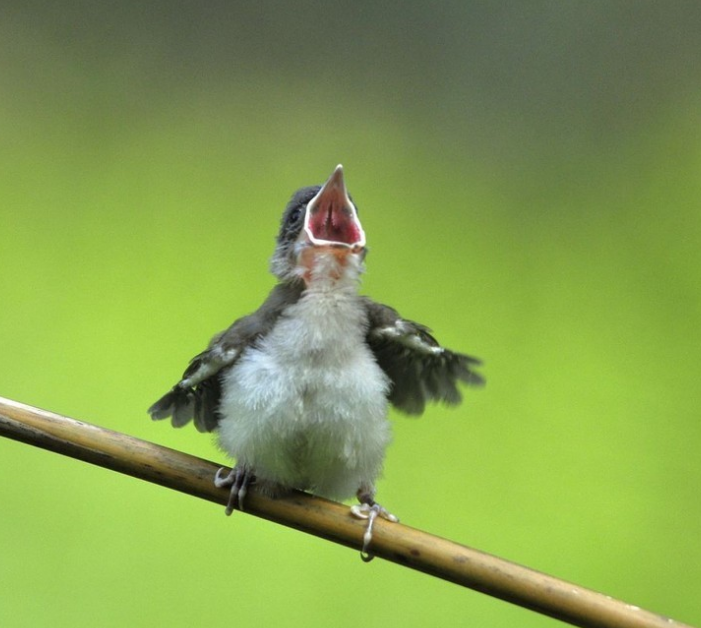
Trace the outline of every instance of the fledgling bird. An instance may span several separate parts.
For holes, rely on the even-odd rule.
[[[484,379],[473,369],[481,363],[477,359],[442,348],[423,325],[401,318],[397,311],[357,293],[366,253],[366,238],[355,206],[346,189],[341,164],[323,186],[304,187],[294,194],[283,214],[270,269],[279,281],[257,312],[242,317],[212,339],[207,349],[193,358],[180,381],[148,410],[154,420],[170,417],[173,426],[180,427],[192,420],[200,432],[216,431],[220,447],[237,461],[228,475],[221,468],[213,480],[218,487],[231,487],[226,514],[242,506],[249,483],[274,496],[290,489],[306,490],[316,495],[342,500],[356,495],[361,505],[352,507],[352,514],[368,520],[362,554],[367,557],[375,517],[398,520],[375,501],[375,482],[381,472],[386,448],[391,440],[388,404],[408,414],[422,414],[427,400],[456,404],[462,399],[456,383],[481,384]]]

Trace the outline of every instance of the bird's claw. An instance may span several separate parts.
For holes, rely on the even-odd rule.
[[[390,522],[398,522],[399,520],[396,516],[390,513],[383,507],[376,503],[361,503],[351,507],[351,513],[355,518],[364,519],[368,521],[363,538],[363,544],[361,550],[361,559],[365,562],[369,562],[375,557],[368,551],[372,540],[374,522],[378,516]]]
[[[218,488],[231,487],[225,513],[230,516],[235,508],[244,511],[243,505],[248,486],[254,478],[253,474],[243,468],[236,466],[225,475],[226,468],[222,467],[216,473],[214,479],[214,485]]]

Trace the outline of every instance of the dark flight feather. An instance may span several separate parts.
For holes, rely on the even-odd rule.
[[[391,389],[388,397],[391,404],[407,414],[417,415],[423,412],[427,402],[434,401],[454,405],[460,402],[462,397],[458,388],[458,381],[470,385],[480,385],[484,383],[483,377],[473,369],[482,363],[476,358],[442,348],[425,326],[402,318],[394,308],[365,299],[369,322],[367,341],[381,367],[391,381]]]

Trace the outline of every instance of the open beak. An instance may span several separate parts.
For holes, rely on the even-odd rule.
[[[338,165],[330,177],[317,194],[307,205],[304,223],[304,230],[312,246],[348,248],[352,251],[358,251],[364,248],[366,243],[364,231],[358,218],[356,209],[348,195],[344,180],[342,165]]]

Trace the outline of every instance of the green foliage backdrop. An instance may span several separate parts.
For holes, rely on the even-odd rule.
[[[395,417],[395,434],[378,497],[405,522],[691,623],[701,623],[701,385],[701,114],[701,8],[692,2],[353,3],[352,8],[318,3],[109,3],[4,2],[0,22],[0,394],[203,456],[224,461],[207,436],[150,422],[144,410],[169,387],[210,335],[257,306],[273,283],[266,269],[281,209],[296,187],[321,181],[342,161],[371,245],[364,291],[433,328],[445,345],[484,357],[487,388],[468,392],[460,409],[433,408],[420,420]],[[196,500],[14,442],[0,441],[0,625],[14,627],[112,626],[273,625],[340,626],[551,626],[554,621],[381,561],[365,565],[350,551]]]

